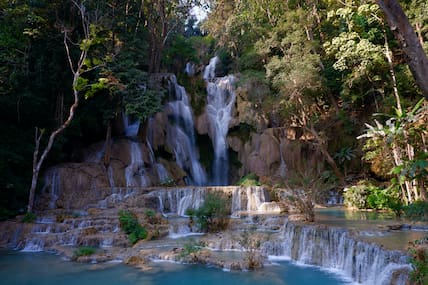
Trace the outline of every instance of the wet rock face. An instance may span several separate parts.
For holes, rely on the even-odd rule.
[[[248,173],[254,173],[260,177],[269,177],[270,182],[274,182],[287,177],[287,173],[298,168],[303,161],[309,165],[317,165],[318,162],[324,160],[321,154],[308,140],[301,140],[302,134],[301,130],[297,128],[269,128],[260,133],[252,133],[249,139],[245,141],[241,138],[237,136],[229,137],[228,142],[230,148],[237,152],[239,161],[242,165],[239,171],[241,177]]]
[[[71,209],[76,209],[83,208],[88,204],[97,202],[106,197],[109,193],[109,182],[105,174],[105,170],[100,164],[92,163],[67,163],[48,170],[45,175],[45,183],[41,195],[37,196],[36,209],[52,209],[56,208]]]

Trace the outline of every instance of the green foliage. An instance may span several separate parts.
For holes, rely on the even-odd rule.
[[[350,207],[354,207],[360,209],[366,209],[368,205],[367,204],[367,198],[370,193],[369,189],[370,187],[374,187],[371,183],[365,180],[363,180],[358,182],[358,184],[345,189],[343,196],[344,196],[344,204]]]
[[[423,219],[427,219],[428,217],[428,202],[426,201],[422,201],[418,200],[408,205],[403,207],[403,210],[406,217],[414,219],[414,218]]]
[[[344,202],[347,206],[354,207],[360,209],[368,209],[383,210],[388,209],[393,211],[397,216],[401,215],[402,208],[402,204],[399,197],[398,189],[395,187],[381,188],[375,185],[371,182],[366,180],[362,180],[358,182],[358,184],[350,187],[345,190],[344,195]]]
[[[192,239],[191,239],[183,245],[183,250],[180,254],[180,257],[184,258],[189,256],[190,255],[198,252],[203,248],[203,244],[199,241],[199,243]]]
[[[410,262],[413,268],[410,274],[410,279],[412,282],[412,284],[419,285],[423,285],[428,284],[428,237],[423,238],[412,243],[409,249],[410,258]]]
[[[192,217],[196,217],[196,221],[199,227],[202,231],[213,232],[223,230],[227,227],[228,223],[228,217],[230,213],[229,203],[227,199],[219,193],[213,192],[206,195],[204,202],[200,208],[196,209],[187,209],[185,214]]]
[[[239,180],[238,179],[237,185],[242,186],[259,186],[262,184],[259,182],[259,178],[256,174],[252,173],[250,173],[246,175]]]
[[[36,219],[37,218],[36,214],[31,212],[27,212],[24,216],[22,220],[23,223],[33,223]]]
[[[424,123],[428,114],[428,110],[424,99],[421,99],[413,108],[403,111],[396,110],[395,114],[389,115],[385,115],[386,119],[385,124],[376,120],[374,125],[366,124],[366,132],[357,138],[365,138],[365,144],[363,149],[365,153],[364,159],[370,163],[374,171],[383,175],[391,179],[391,184],[399,186],[404,190],[401,199],[407,203],[413,202],[414,198],[421,195],[416,188],[408,187],[416,181],[420,184],[424,184],[428,173],[426,167],[428,166],[427,159],[426,146],[424,142],[426,139],[426,124]]]
[[[128,235],[129,240],[131,244],[134,244],[140,240],[145,239],[147,236],[147,232],[145,228],[140,224],[136,215],[130,211],[124,210],[120,210],[119,213],[119,220],[121,229]]]
[[[74,251],[73,256],[75,258],[82,256],[89,256],[94,254],[95,252],[96,254],[96,248],[86,246],[82,246],[80,247]]]

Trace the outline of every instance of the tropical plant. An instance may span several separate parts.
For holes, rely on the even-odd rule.
[[[129,240],[131,244],[134,244],[140,240],[145,239],[147,236],[147,231],[139,222],[137,217],[133,212],[126,210],[120,210],[119,213],[119,220],[121,229],[128,235]]]
[[[392,184],[397,184],[401,190],[401,198],[406,205],[420,199],[427,200],[427,193],[425,188],[427,167],[428,163],[426,161],[427,153],[426,138],[427,140],[426,123],[428,116],[428,107],[424,99],[421,99],[413,108],[408,111],[401,111],[397,109],[395,115],[389,116],[384,125],[375,119],[375,126],[366,124],[367,128],[366,133],[358,137],[367,139],[364,146],[365,153],[364,159],[373,165],[380,159],[384,159],[381,164],[385,165],[384,169],[389,175],[393,175],[391,180]]]

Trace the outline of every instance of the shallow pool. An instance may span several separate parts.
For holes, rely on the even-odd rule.
[[[334,273],[321,270],[315,267],[299,266],[287,261],[282,261],[255,272],[225,272],[215,268],[197,265],[185,265],[161,262],[152,264],[152,271],[143,271],[120,264],[80,264],[66,261],[55,255],[44,253],[26,253],[11,251],[0,251],[0,279],[2,285],[22,284],[65,285],[76,284],[80,285],[99,284],[105,285],[118,284],[124,285],[133,284],[156,285],[164,284],[183,285],[209,285],[213,284],[230,285],[256,285],[266,284],[275,285],[328,285],[351,284]]]

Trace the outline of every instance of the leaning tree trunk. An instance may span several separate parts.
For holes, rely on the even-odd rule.
[[[384,13],[389,26],[396,38],[400,43],[401,47],[407,56],[408,65],[413,75],[425,98],[428,99],[428,59],[413,28],[397,0],[375,0]]]
[[[29,197],[27,209],[27,212],[33,212],[35,196],[39,174],[44,161],[49,153],[57,136],[65,130],[70,124],[74,117],[75,111],[78,108],[79,100],[78,79],[80,78],[81,74],[85,72],[84,67],[88,52],[89,47],[82,48],[77,63],[74,65],[71,55],[67,30],[63,30],[64,35],[63,42],[65,47],[67,59],[71,70],[73,74],[73,80],[72,84],[74,101],[70,108],[68,118],[55,130],[51,134],[47,144],[41,156],[39,157],[40,142],[43,134],[43,130],[39,135],[36,127],[36,140],[35,149],[33,155],[33,169],[32,180],[29,192]],[[90,39],[90,24],[89,22],[83,6],[73,0],[74,5],[79,9],[85,37],[85,41]]]
[[[37,185],[38,178],[42,165],[51,149],[56,138],[63,130],[69,126],[71,122],[74,117],[75,111],[78,106],[79,101],[78,92],[76,89],[77,80],[80,75],[79,73],[75,73],[73,82],[74,96],[74,103],[70,108],[70,112],[68,117],[66,121],[54,131],[51,134],[49,138],[48,143],[43,151],[43,152],[39,159],[38,156],[40,145],[40,141],[43,134],[42,130],[39,136],[36,127],[36,142],[35,149],[33,155],[33,172],[31,186],[29,192],[29,199],[27,208],[27,212],[32,212],[33,210],[35,196],[35,192]]]

